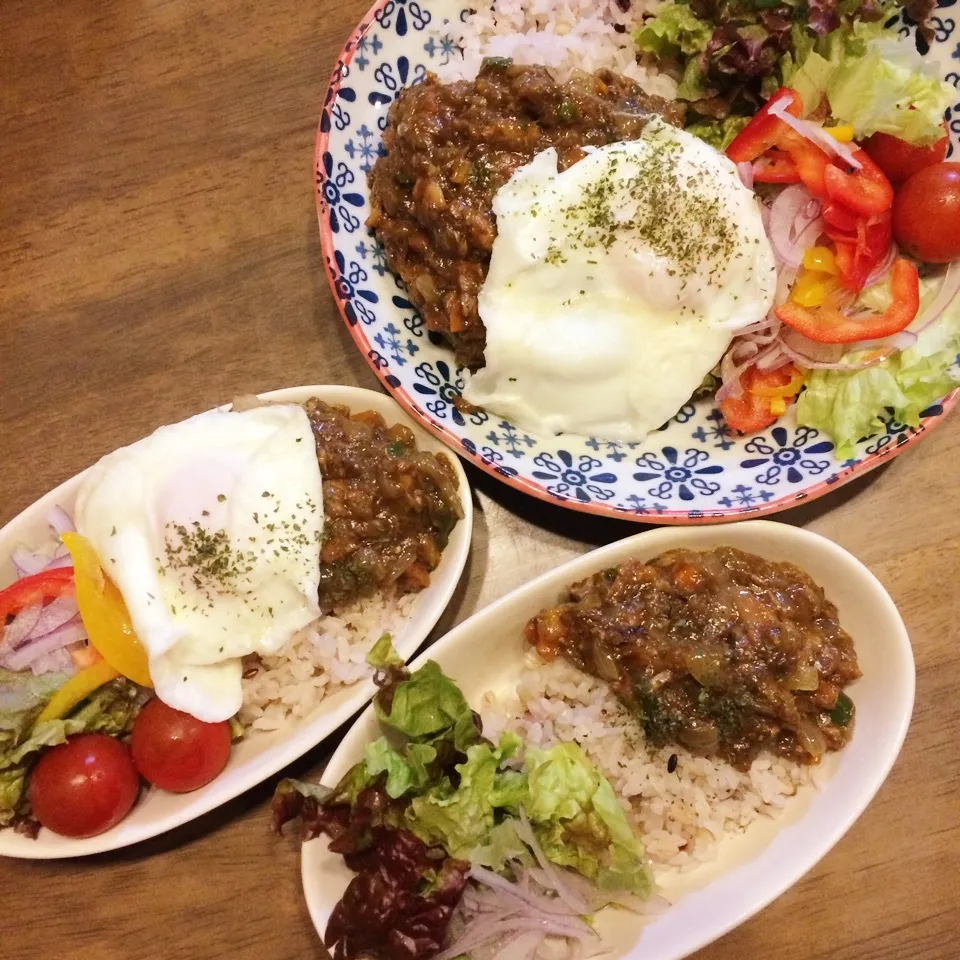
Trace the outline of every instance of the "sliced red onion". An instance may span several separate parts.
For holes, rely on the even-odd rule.
[[[821,126],[811,121],[792,116],[787,110],[788,102],[784,100],[773,105],[770,109],[770,115],[778,117],[796,132],[816,145],[829,155],[839,158],[855,170],[862,170],[862,164],[855,156],[852,149],[846,144],[839,142],[833,137]]]
[[[23,644],[35,628],[42,614],[42,606],[38,604],[19,611],[14,620],[4,627],[0,636],[0,660]]]
[[[507,880],[492,871],[480,866],[473,866],[469,875],[475,880],[510,897],[515,898],[523,904],[536,910],[547,914],[570,917],[572,908],[558,898],[549,898],[524,890],[520,885]],[[587,912],[588,906],[584,903],[582,912]]]
[[[74,620],[69,621],[38,639],[25,644],[7,654],[0,660],[0,664],[8,669],[16,672],[25,669],[36,659],[70,644],[83,640],[86,636],[86,632],[78,615]]]
[[[948,266],[945,272],[937,295],[929,307],[925,308],[911,324],[910,329],[916,333],[920,333],[928,326],[937,320],[946,308],[953,300],[960,289],[960,261],[953,261]]]
[[[891,243],[890,247],[885,257],[874,269],[865,282],[865,288],[880,282],[885,279],[891,268],[899,253],[898,249],[895,243]]]
[[[754,186],[754,167],[752,163],[747,162],[736,164],[737,171],[741,181],[747,189],[752,190]]]
[[[56,598],[42,608],[40,616],[36,624],[24,642],[28,642],[39,639],[74,618],[78,615],[78,605],[75,594],[71,592]]]
[[[873,366],[883,361],[889,353],[885,357],[881,352],[874,356],[865,357],[862,361],[846,361],[842,359],[852,348],[848,345],[838,344],[834,345],[822,344],[811,340],[792,330],[782,338],[781,345],[784,353],[800,367],[810,369],[834,370],[852,372]]]
[[[774,358],[780,351],[780,343],[774,343],[761,350],[759,345],[750,341],[735,342],[721,361],[721,385],[716,394],[716,399],[721,402],[729,397],[738,397],[742,394],[741,376],[748,368],[755,365],[762,369],[775,369],[785,364],[787,359],[777,362]],[[771,363],[776,365],[768,367],[761,365]],[[740,359],[736,359],[739,353]]]
[[[767,351],[757,360],[756,365],[757,369],[766,372],[770,372],[781,368],[791,362],[791,358],[782,350],[782,344],[778,343],[774,347]]]
[[[586,913],[589,905],[580,897],[575,894],[561,879],[559,871],[546,857],[536,837],[525,811],[521,807],[519,811],[520,817],[519,823],[516,828],[518,836],[531,850],[540,867],[549,879],[550,887],[555,890],[559,898],[565,902],[573,910],[580,914]]]
[[[48,521],[59,536],[66,532],[75,532],[76,528],[70,516],[60,506],[55,506],[51,511],[48,517]]]
[[[26,547],[21,545],[14,549],[11,555],[11,560],[17,572],[18,579],[44,571],[51,559],[31,552]]]
[[[737,331],[737,336],[747,338],[760,345],[766,345],[775,341],[779,335],[781,323],[774,314],[762,320],[744,327]]]
[[[544,937],[555,936],[575,940],[593,940],[598,936],[587,924],[580,920],[574,921],[552,918],[545,919],[520,917],[504,920],[483,917],[479,917],[468,924],[461,935],[446,949],[435,955],[434,960],[452,960],[481,946],[513,934],[535,932]]]
[[[30,670],[34,675],[38,675],[51,672],[66,673],[75,673],[76,669],[69,653],[64,647],[38,658],[30,664]]]
[[[823,231],[824,223],[820,215],[821,205],[802,185],[797,184],[789,186],[779,194],[771,207],[768,231],[771,243],[779,261],[789,267],[798,268],[802,262],[804,250],[813,245]]]

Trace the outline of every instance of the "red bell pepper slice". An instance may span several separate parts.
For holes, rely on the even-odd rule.
[[[754,182],[787,184],[801,182],[797,167],[789,153],[783,150],[771,149],[766,154],[755,161],[753,166]]]
[[[826,196],[856,214],[868,216],[884,213],[892,207],[894,196],[892,185],[885,175],[863,150],[858,148],[853,154],[861,164],[863,169],[849,173],[832,164],[825,169],[824,177]]]
[[[827,200],[823,203],[821,213],[828,227],[835,231],[855,237],[857,230],[858,217],[842,205],[832,200]]]
[[[826,194],[826,186],[825,182],[826,172],[831,166],[832,162],[828,154],[810,141],[791,130],[781,139],[781,143],[787,151],[796,166],[799,178],[813,196],[823,198]]]
[[[778,420],[780,415],[772,412],[770,397],[757,394],[757,390],[768,390],[787,386],[798,372],[792,363],[773,371],[761,371],[754,367],[749,368],[741,376],[741,397],[729,396],[720,403],[720,409],[728,426],[741,433],[752,433],[763,429]]]
[[[752,162],[762,155],[770,148],[776,145],[784,132],[790,129],[787,124],[777,117],[770,114],[771,108],[783,102],[785,108],[791,115],[799,117],[802,111],[802,101],[798,93],[790,88],[784,87],[774,93],[766,103],[733,140],[726,150],[726,155],[735,163]]]
[[[888,254],[892,238],[892,218],[889,212],[876,217],[859,220],[852,235],[828,226],[826,230],[827,235],[834,241],[837,249],[836,257],[841,281],[848,289],[858,292],[865,286],[870,276]]]
[[[831,296],[820,308],[808,309],[790,301],[777,308],[776,315],[783,323],[812,340],[823,343],[843,344],[892,336],[904,329],[916,318],[920,303],[919,276],[916,266],[906,259],[899,258],[894,262],[891,272],[891,289],[893,301],[884,313],[862,317],[848,317],[840,309],[841,300]]]
[[[74,590],[74,572],[72,567],[60,567],[38,573],[18,580],[0,592],[0,627],[6,624],[9,618],[29,607],[43,604]]]

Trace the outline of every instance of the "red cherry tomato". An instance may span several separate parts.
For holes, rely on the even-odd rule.
[[[897,190],[893,208],[893,234],[896,241],[907,254],[921,261],[932,263],[944,263],[960,258],[960,162],[941,162],[920,170]]]
[[[146,704],[134,724],[131,743],[134,764],[145,779],[161,789],[181,793],[193,791],[212,781],[224,768],[228,760],[231,746],[230,728],[228,722],[206,723],[186,713],[173,709],[155,697]]]
[[[944,160],[950,140],[947,135],[929,146],[916,146],[885,133],[876,133],[862,143],[863,148],[894,185],[902,183],[920,170]]]
[[[124,744],[105,734],[80,734],[52,748],[41,757],[30,778],[29,795],[34,815],[41,825],[60,835],[77,838],[91,837],[109,830],[125,817],[136,801],[139,787],[139,780],[128,750]]]

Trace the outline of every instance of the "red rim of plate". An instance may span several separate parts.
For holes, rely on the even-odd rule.
[[[681,525],[735,521],[743,518],[770,515],[818,498],[879,466],[903,452],[936,426],[949,414],[960,398],[960,387],[941,400],[942,412],[925,420],[905,439],[866,456],[855,465],[838,472],[833,480],[824,480],[805,490],[756,506],[723,510],[705,510],[693,517],[689,511],[668,510],[661,513],[639,513],[623,508],[555,496],[525,477],[505,475],[481,457],[466,450],[456,434],[440,425],[417,405],[404,388],[390,385],[384,372],[370,358],[371,346],[360,323],[351,324],[336,289],[336,277],[332,267],[335,251],[332,232],[325,214],[321,184],[322,158],[329,145],[329,133],[318,124],[314,161],[314,188],[324,264],[334,301],[349,332],[378,379],[397,402],[427,430],[456,453],[496,479],[526,494],[555,505],[581,512],[658,525]],[[378,0],[364,16],[343,47],[331,76],[323,107],[327,111],[337,101],[344,68],[351,64],[359,41],[371,27],[380,11],[394,0]]]

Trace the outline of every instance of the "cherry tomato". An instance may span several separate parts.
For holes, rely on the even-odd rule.
[[[944,263],[960,258],[960,162],[941,162],[920,170],[897,190],[893,208],[893,237],[907,254],[921,261],[932,263]]]
[[[227,722],[207,723],[169,706],[155,697],[146,704],[134,724],[131,743],[134,764],[144,778],[161,789],[181,793],[193,791],[212,781],[224,768],[228,760],[231,746],[230,726]]]
[[[60,835],[77,838],[91,837],[109,830],[125,817],[136,801],[139,787],[139,780],[128,750],[124,744],[106,735],[93,733],[75,736],[47,751],[38,762],[30,778],[29,795],[34,815],[41,825]]]
[[[888,134],[876,133],[862,143],[863,148],[894,185],[902,183],[923,168],[944,161],[950,140],[946,134],[939,140],[928,146],[913,145]]]

